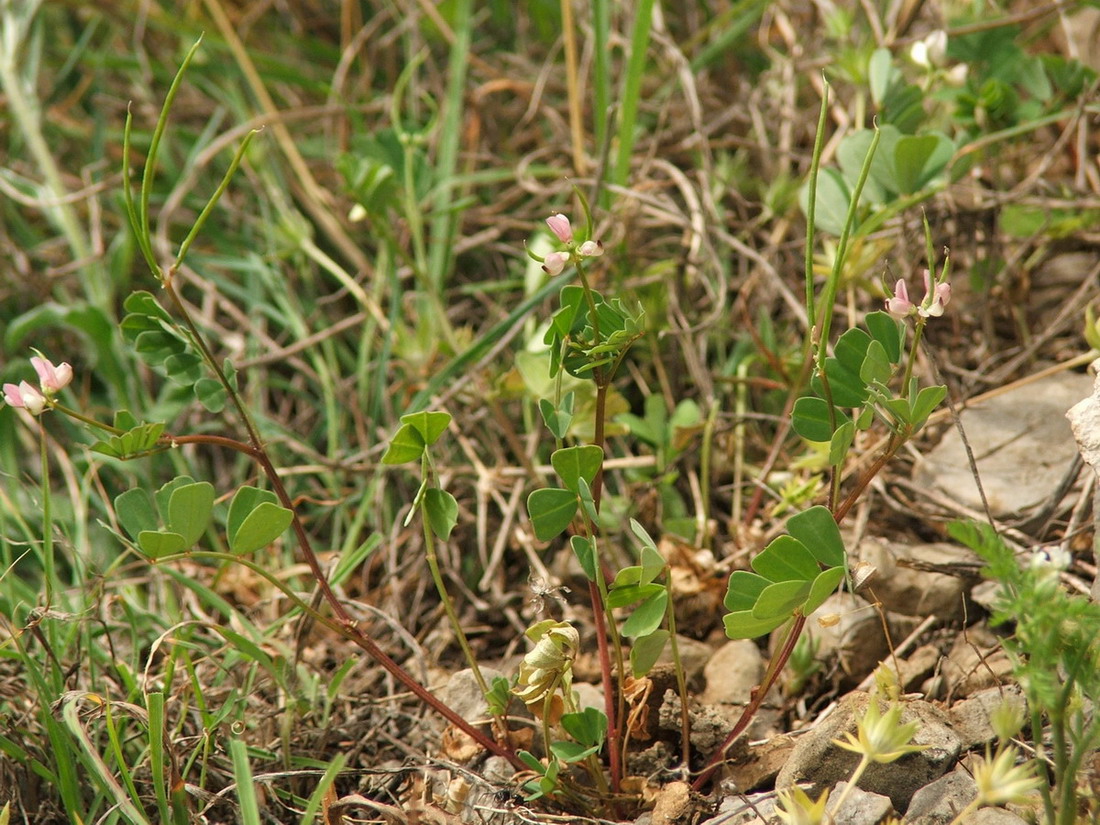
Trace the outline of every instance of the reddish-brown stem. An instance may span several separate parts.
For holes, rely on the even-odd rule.
[[[725,753],[733,742],[746,729],[792,654],[807,619],[800,614],[795,619],[781,649],[773,656],[763,680],[727,738],[708,762],[703,771],[693,784],[693,788],[698,791],[705,785],[724,758]],[[884,451],[858,480],[856,487],[836,509],[834,516],[835,521],[840,524],[862,492],[894,454],[900,441],[892,438]]]
[[[838,507],[835,514],[835,518],[838,523],[843,520],[847,513],[873,479],[893,456],[898,448],[894,445],[897,439],[892,438],[883,452],[857,481],[855,487]]]
[[[321,591],[347,638],[362,649],[407,689],[452,724],[463,731],[489,752],[506,759],[519,770],[526,770],[526,765],[512,751],[495,741],[463,718],[433,695],[385,652],[363,631],[332,590],[287,491],[263,447],[248,444],[232,438],[210,435],[178,436],[163,436],[162,440],[173,444],[202,443],[234,450],[249,456],[258,462],[269,480],[282,505],[292,512],[292,526],[305,559]]]
[[[778,678],[784,666],[792,653],[806,621],[805,616],[797,615],[794,620],[781,649],[773,658],[762,682],[754,691],[748,704],[724,742],[712,756],[697,779],[693,782],[692,789],[698,792],[702,789],[722,762],[728,749],[749,725],[762,704],[766,696]]]
[[[603,604],[597,583],[592,580],[589,584],[589,592],[596,629],[597,646],[604,692],[605,710],[608,722],[608,755],[610,766],[612,792],[618,793],[621,785],[620,746],[617,724],[616,704],[611,676],[612,671]]]

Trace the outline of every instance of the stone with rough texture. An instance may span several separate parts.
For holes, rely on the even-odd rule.
[[[1064,413],[1073,405],[1090,394],[1093,381],[1088,375],[1063,372],[1022,386],[964,409],[960,417],[978,468],[990,509],[995,517],[1018,515],[1046,503],[1070,469],[1078,450]],[[914,468],[917,485],[935,489],[942,496],[974,511],[982,511],[983,507],[962,440],[957,430],[951,427],[936,448]]]
[[[948,710],[948,716],[954,729],[959,736],[966,750],[993,742],[996,736],[990,721],[992,713],[1005,702],[1017,711],[1021,719],[1025,718],[1026,710],[1026,701],[1018,685],[1007,685],[983,690],[962,701],[954,703]]]
[[[950,729],[945,715],[931,704],[917,700],[903,703],[902,724],[915,721],[919,724],[911,744],[927,746],[922,751],[905,755],[891,763],[871,765],[857,784],[864,789],[889,796],[896,810],[905,811],[913,795],[921,788],[940,777],[955,764],[961,750],[959,737]],[[856,733],[856,721],[865,711],[869,698],[867,693],[857,692],[850,695],[809,733],[801,737],[790,758],[777,777],[776,788],[785,788],[797,783],[810,783],[810,795],[815,797],[825,789],[849,778],[860,760],[858,754],[833,745],[833,739],[841,739],[846,732]]]
[[[875,595],[889,612],[922,617],[934,615],[947,622],[962,620],[965,614],[967,586],[965,578],[943,572],[936,572],[935,567],[943,570],[964,569],[975,574],[981,563],[979,557],[968,549],[945,543],[914,545],[902,545],[872,538],[860,544],[859,559],[876,567],[877,572],[870,585]],[[908,566],[907,562],[919,566]]]
[[[755,794],[724,795],[715,816],[703,821],[699,825],[765,825],[775,817],[776,797],[774,791]]]
[[[1001,808],[982,808],[964,818],[959,825],[1029,825],[1027,821],[1016,814]]]
[[[739,748],[735,745],[728,755],[727,761],[722,769],[724,778],[730,782],[741,792],[754,790],[768,783],[773,782],[779,771],[787,761],[795,745],[795,738],[788,734],[778,734],[745,748]]]
[[[658,793],[652,814],[652,825],[671,825],[688,820],[694,810],[691,790],[689,785],[682,781],[674,781],[663,786]]]
[[[726,643],[712,654],[704,669],[706,686],[699,698],[703,704],[731,704],[744,705],[750,700],[752,689],[759,684],[764,675],[765,665],[763,657],[755,642],[751,640],[733,640]]]
[[[947,683],[949,696],[954,699],[966,697],[988,688],[997,686],[1010,680],[1012,669],[1011,662],[1003,649],[997,636],[983,623],[969,628],[958,636],[943,663],[942,674]]]
[[[438,692],[438,698],[466,721],[472,723],[485,723],[488,719],[487,704],[478,682],[470,669],[464,669],[454,673],[447,682]],[[492,668],[482,667],[481,672],[483,677],[489,685],[497,677],[506,678],[505,674]]]
[[[707,664],[715,654],[711,646],[701,641],[677,634],[677,645],[687,684],[690,688],[702,678]],[[673,661],[671,645],[667,643],[661,655],[657,661],[657,665],[666,664],[671,665]]]
[[[830,669],[838,662],[848,687],[855,685],[874,669],[888,654],[889,648],[879,614],[863,598],[847,593],[834,593],[807,619],[804,634],[817,642],[816,659]],[[823,627],[818,620],[830,616],[839,617],[836,622]],[[776,631],[772,638],[773,650],[780,631]]]
[[[833,821],[847,825],[875,825],[886,817],[893,814],[894,810],[889,797],[864,790],[856,785],[838,810],[833,810],[834,800],[839,800],[849,785],[845,781],[837,784],[830,796],[829,808]]]
[[[964,770],[957,769],[921,789],[914,795],[907,810],[906,821],[910,825],[949,825],[957,816],[977,795],[977,787],[972,777]]]

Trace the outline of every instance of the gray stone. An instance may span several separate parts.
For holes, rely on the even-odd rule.
[[[956,699],[969,696],[982,690],[1001,685],[1010,680],[1012,669],[1011,662],[1001,646],[998,637],[983,624],[977,624],[959,634],[943,662],[942,674],[947,683],[949,697]]]
[[[589,707],[594,708],[602,712],[605,710],[605,703],[603,691],[599,686],[585,682],[578,682],[573,684],[578,706],[582,710]]]
[[[1028,825],[1027,821],[1016,814],[1002,808],[982,808],[962,820],[961,825]]]
[[[437,691],[438,698],[467,722],[478,724],[488,721],[487,703],[472,670],[467,668],[454,673],[443,687]],[[497,677],[507,678],[505,674],[492,668],[482,667],[480,670],[485,681],[490,684]]]
[[[677,645],[686,681],[689,687],[702,678],[707,664],[713,657],[715,653],[711,646],[701,641],[677,634]],[[672,664],[673,660],[671,646],[667,644],[656,664]]]
[[[965,771],[957,769],[921,789],[914,794],[906,814],[906,822],[910,825],[949,825],[956,817],[977,795],[976,785],[972,777]]]
[[[760,683],[765,671],[764,659],[756,643],[750,640],[733,640],[726,643],[712,654],[704,669],[706,687],[700,697],[700,701],[705,704],[734,704],[743,706],[750,700],[752,689]]]
[[[911,744],[927,746],[922,751],[905,755],[891,763],[871,765],[860,779],[858,785],[866,790],[889,796],[896,810],[905,811],[913,795],[921,788],[940,777],[955,764],[961,749],[959,737],[951,730],[944,714],[929,703],[917,700],[903,703],[902,724],[915,721],[919,724]],[[845,732],[856,733],[856,721],[865,712],[869,699],[868,693],[857,692],[850,695],[812,731],[799,739],[790,758],[777,777],[776,788],[786,788],[798,783],[810,783],[810,795],[814,797],[839,782],[849,780],[859,761],[859,755],[835,745],[833,740],[842,738]],[[880,710],[887,710],[884,702]]]
[[[946,621],[957,621],[963,619],[965,610],[966,578],[936,570],[958,570],[974,575],[981,564],[979,557],[968,549],[945,543],[914,545],[892,544],[880,539],[871,539],[862,543],[859,548],[860,560],[873,565],[878,572],[869,586],[888,611],[905,615],[922,617],[935,615]],[[899,564],[899,559],[914,565]]]
[[[807,620],[804,633],[818,643],[816,658],[828,668],[838,662],[849,686],[856,684],[872,671],[889,653],[889,647],[879,615],[864,598],[847,593],[834,593]],[[836,617],[837,621],[822,626],[818,621],[824,617]],[[772,635],[773,650],[780,631]]]
[[[1093,380],[1087,375],[1064,372],[1023,386],[964,409],[960,417],[976,462],[988,503],[995,518],[1018,515],[1046,503],[1050,495],[1060,484],[1076,456],[1078,449],[1065,414],[1067,409],[1091,393]],[[915,479],[919,486],[934,488],[943,496],[975,511],[983,509],[964,445],[957,429],[951,427],[940,442],[915,468]]]
[[[894,810],[889,797],[866,791],[856,785],[838,810],[833,810],[834,800],[839,800],[848,786],[848,782],[841,782],[836,785],[830,796],[829,810],[833,821],[847,825],[875,825],[886,817],[893,814]]]
[[[954,729],[962,741],[965,750],[993,742],[996,736],[990,721],[992,713],[1003,704],[1007,703],[1017,711],[1021,719],[1025,718],[1026,710],[1026,700],[1019,686],[1014,684],[982,690],[962,701],[954,703],[948,710],[948,716]]]
[[[724,796],[714,817],[703,821],[700,825],[765,825],[773,819],[777,800],[774,791],[754,794],[740,794]]]

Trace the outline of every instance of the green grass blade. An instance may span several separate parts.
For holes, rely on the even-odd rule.
[[[630,55],[624,79],[623,90],[621,96],[618,135],[618,149],[612,181],[619,186],[626,185],[629,175],[631,158],[633,153],[637,114],[640,100],[642,82],[644,77],[651,27],[654,0],[641,0],[634,8],[635,15],[631,38]]]
[[[346,764],[348,756],[344,753],[339,753],[328,766],[310,797],[299,822],[303,825],[314,825],[325,795],[333,785],[336,779]]]
[[[229,742],[229,748],[232,761],[234,779],[236,784],[239,807],[239,821],[244,825],[261,825],[260,812],[248,756],[247,745],[241,739],[233,738]]]
[[[448,79],[439,144],[435,165],[437,186],[436,198],[432,209],[434,216],[431,224],[428,269],[429,282],[438,295],[443,288],[445,276],[450,266],[458,213],[452,208],[451,197],[461,135],[466,72],[469,61],[472,1],[458,0],[453,7],[454,20],[453,27],[454,36],[448,66]]]
[[[407,414],[423,410],[443,387],[449,384],[469,366],[488,353],[490,349],[528,313],[549,297],[557,293],[561,287],[570,282],[574,276],[572,271],[566,271],[545,283],[543,287],[520,304],[503,320],[494,326],[466,350],[450,362],[432,378],[428,385],[415,396],[403,412]]]
[[[79,718],[78,705],[81,699],[89,694],[70,696],[63,704],[62,717],[69,731],[79,744],[82,750],[83,760],[88,767],[92,777],[128,822],[137,825],[151,825],[145,815],[134,804],[129,794],[118,782]]]

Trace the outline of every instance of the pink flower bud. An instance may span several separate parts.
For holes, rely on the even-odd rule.
[[[10,406],[27,409],[33,415],[37,415],[42,412],[46,405],[46,397],[25,380],[18,385],[10,384],[3,384],[4,399]]]
[[[905,318],[914,312],[915,306],[910,300],[908,295],[907,286],[903,279],[899,279],[896,284],[894,292],[894,296],[887,300],[885,306],[887,312],[893,316],[900,318]]]
[[[553,277],[561,273],[570,260],[570,256],[564,252],[549,252],[546,256],[543,262],[543,269]]]
[[[589,240],[581,244],[577,253],[583,257],[597,257],[602,255],[604,251],[602,242]]]
[[[569,219],[565,216],[559,213],[558,212],[546,219],[546,223],[557,238],[563,243],[570,244],[573,240],[573,231]]]
[[[42,392],[49,395],[57,392],[69,384],[73,376],[72,366],[65,362],[55,367],[48,359],[40,357],[32,357],[30,361],[39,377]]]

